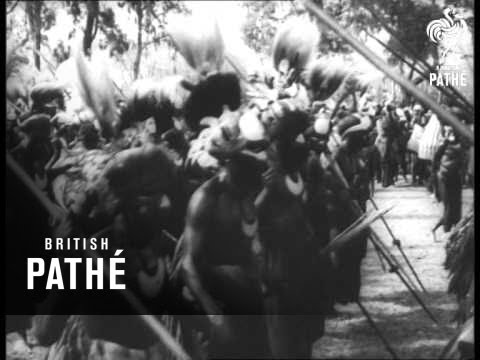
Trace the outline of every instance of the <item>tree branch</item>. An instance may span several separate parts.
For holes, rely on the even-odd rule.
[[[46,63],[48,68],[56,80],[55,66],[39,51],[34,48],[30,49],[38,56],[42,58],[45,62]]]
[[[137,41],[137,52],[136,57],[134,63],[134,79],[136,80],[138,77],[140,68],[141,56],[143,48],[142,41],[142,29],[143,11],[142,2],[140,2],[135,5],[136,9],[138,26]]]
[[[150,41],[144,42],[143,43],[142,49],[144,49],[152,44],[153,44],[157,41],[160,41],[164,39],[168,38],[168,36],[164,34],[163,35],[154,37],[154,39]]]
[[[6,13],[7,15],[11,13],[15,8],[18,4],[18,1],[15,1],[9,9],[7,9]]]
[[[86,5],[87,5],[87,18],[86,27],[84,32],[83,45],[83,50],[86,55],[90,54],[91,43],[92,43],[95,35],[93,31],[93,28],[96,22],[98,16],[99,10],[99,3],[92,1],[88,1]]]
[[[148,9],[150,14],[158,21],[159,24],[163,29],[164,23],[155,12],[153,7],[149,7]]]

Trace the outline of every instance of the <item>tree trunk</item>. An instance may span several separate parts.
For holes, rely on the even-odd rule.
[[[87,1],[87,21],[83,41],[83,49],[85,56],[89,56],[91,52],[91,45],[93,41],[96,34],[97,21],[99,12],[99,3],[96,1]]]
[[[137,18],[138,23],[137,44],[137,51],[135,60],[134,65],[134,79],[135,81],[138,77],[140,68],[141,57],[143,45],[142,42],[142,25],[143,15],[142,2],[140,1],[135,4],[136,8]]]
[[[43,3],[40,1],[36,2],[26,2],[26,10],[31,30],[33,34],[35,52],[34,50],[34,60],[35,66],[39,71],[41,66],[40,61],[40,55],[39,55],[41,47],[41,12]]]

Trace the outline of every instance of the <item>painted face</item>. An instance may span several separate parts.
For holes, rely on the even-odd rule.
[[[422,109],[419,107],[414,107],[413,112],[413,114],[414,118],[418,120],[421,117],[422,113]]]
[[[238,124],[240,131],[241,135],[248,140],[252,141],[256,141],[261,140],[265,138],[265,128],[263,124],[259,118],[259,110],[255,109],[251,109],[242,115],[239,120]]]
[[[150,118],[145,121],[145,129],[148,135],[149,134],[155,134],[156,132],[156,127],[155,120],[152,118]]]

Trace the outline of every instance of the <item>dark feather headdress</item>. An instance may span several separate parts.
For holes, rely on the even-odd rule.
[[[314,54],[320,38],[320,34],[317,27],[311,22],[303,18],[297,17],[289,20],[280,27],[277,32],[274,40],[272,56],[275,69],[280,70],[283,61],[286,61],[288,71],[291,70],[299,74],[304,70]]]
[[[365,115],[366,116],[361,116],[359,120],[359,123],[348,128],[342,133],[342,137],[344,138],[348,135],[349,135],[361,132],[365,132],[371,129],[372,125],[373,125],[371,120],[369,116]]]
[[[311,63],[306,74],[306,82],[313,94],[313,100],[317,100],[322,101],[327,99],[335,93],[349,76],[350,73],[344,63],[332,60],[324,59],[320,59]]]
[[[237,110],[241,103],[241,88],[238,76],[234,73],[227,73],[221,72],[225,55],[225,48],[223,39],[216,21],[205,22],[193,17],[182,17],[168,27],[168,31],[177,49],[182,55],[190,66],[196,71],[199,77],[198,82],[192,85],[191,94],[185,105],[185,120],[190,129],[195,131],[199,130],[201,120],[205,117],[219,117],[223,112],[225,105],[231,110]]]

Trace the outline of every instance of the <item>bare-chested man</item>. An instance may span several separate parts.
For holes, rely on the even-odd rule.
[[[182,276],[187,287],[207,315],[212,329],[209,347],[209,357],[230,357],[237,358],[248,357],[263,358],[268,357],[269,351],[259,276],[252,246],[257,235],[257,221],[254,201],[262,186],[261,169],[256,159],[238,153],[230,158],[217,175],[206,182],[192,195],[187,211],[184,239],[185,252],[182,262]]]

